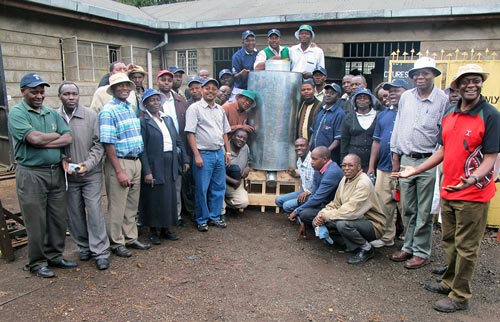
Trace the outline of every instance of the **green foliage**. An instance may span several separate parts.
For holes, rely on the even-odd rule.
[[[160,5],[165,4],[183,2],[192,1],[194,0],[117,0],[115,1],[120,2],[125,4],[132,5],[138,7],[149,6]]]

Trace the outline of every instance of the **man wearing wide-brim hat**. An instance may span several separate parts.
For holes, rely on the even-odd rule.
[[[103,108],[99,115],[100,133],[100,141],[104,145],[107,157],[104,164],[106,190],[108,198],[108,234],[113,252],[119,257],[131,257],[131,252],[126,248],[147,249],[151,246],[138,241],[138,230],[136,224],[136,218],[138,207],[140,191],[141,165],[139,154],[143,152],[144,147],[140,127],[140,122],[127,99],[135,85],[124,72],[110,76],[110,84],[106,91],[113,98]]]
[[[112,95],[107,91],[110,85],[106,85],[98,88],[94,93],[91,103],[90,108],[99,113],[104,107],[107,103],[111,101]],[[138,103],[136,95],[134,90],[136,85],[133,83],[134,85],[131,90],[128,98],[127,99],[130,103],[132,108],[137,115],[138,112]],[[127,73],[119,71],[121,72],[113,72],[110,77],[110,83],[112,75],[123,74],[128,79]],[[124,63],[119,63],[122,64]]]
[[[442,237],[448,268],[443,275],[441,283],[432,282],[424,285],[427,290],[448,296],[434,303],[434,309],[444,312],[451,312],[467,309],[471,295],[471,282],[474,269],[476,265],[481,242],[486,226],[489,202],[494,197],[496,190],[493,174],[494,164],[500,151],[500,114],[495,107],[488,103],[481,94],[483,86],[489,75],[479,65],[469,64],[459,68],[456,78],[451,84],[452,88],[458,89],[462,97],[443,118],[439,141],[442,147],[424,163],[416,167],[407,167],[399,176],[404,177],[411,176],[427,170],[443,162],[443,179],[441,193]]]
[[[222,106],[226,113],[231,129],[230,136],[238,129],[242,129],[250,133],[254,132],[254,127],[248,124],[249,122],[248,117],[249,119],[248,111],[256,105],[256,92],[248,90],[243,90],[242,92],[236,95],[236,101],[226,103]]]
[[[143,92],[144,94],[145,89],[143,85],[144,80],[147,75],[147,72],[141,66],[132,64],[127,65],[127,73],[129,78],[135,85],[135,90],[137,97],[138,101],[141,101],[141,96]]]
[[[295,37],[299,40],[299,44],[295,45],[290,48],[291,71],[302,73],[304,79],[307,78],[311,78],[314,70],[320,67],[325,67],[325,62],[323,50],[316,46],[311,46],[315,36],[312,26],[304,24],[300,26],[298,30],[295,33]]]
[[[435,151],[441,126],[441,120],[448,105],[448,97],[434,83],[435,78],[441,74],[440,70],[436,68],[436,61],[429,57],[422,57],[415,61],[414,66],[408,73],[412,77],[416,87],[405,92],[401,96],[391,139],[392,163],[393,171],[399,171],[400,166],[417,166],[425,162]],[[414,177],[400,179],[401,197],[407,224],[404,244],[401,250],[392,254],[390,259],[397,262],[405,262],[404,267],[408,269],[417,269],[429,264],[432,247],[433,216],[431,214],[431,209],[433,197],[433,189],[436,178],[436,171],[425,171]]]

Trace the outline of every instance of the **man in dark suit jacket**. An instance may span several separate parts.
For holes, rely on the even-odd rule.
[[[174,79],[174,74],[168,70],[162,70],[157,73],[157,85],[160,92],[165,96],[166,100],[163,106],[163,112],[167,115],[171,117],[177,133],[180,137],[184,146],[187,151],[188,162],[187,166],[183,167],[183,173],[182,177],[178,177],[176,181],[177,205],[179,225],[184,225],[181,216],[182,202],[184,202],[185,209],[194,216],[194,193],[192,187],[192,176],[190,172],[188,172],[191,153],[188,147],[186,135],[184,131],[186,118],[185,117],[187,106],[186,100],[181,96],[172,90]],[[182,200],[181,197],[181,191],[182,193]]]
[[[310,139],[309,133],[311,128],[313,124],[317,113],[321,107],[321,102],[315,98],[314,93],[314,84],[311,80],[307,80],[302,84],[301,89],[301,98],[302,100],[297,115],[297,123],[296,138],[304,137],[309,143]]]

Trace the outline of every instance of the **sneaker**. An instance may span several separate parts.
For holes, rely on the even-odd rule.
[[[389,247],[394,245],[394,241],[392,241],[386,242],[379,239],[370,242],[371,245],[376,248]]]
[[[227,226],[224,220],[222,218],[221,220],[215,221],[214,220],[213,225],[219,228],[226,228]]]
[[[198,231],[203,232],[207,232],[208,230],[208,225],[206,224],[198,224],[197,227]]]

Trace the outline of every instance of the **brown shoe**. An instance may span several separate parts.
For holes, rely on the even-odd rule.
[[[443,284],[436,282],[432,281],[424,284],[424,289],[435,293],[447,295],[449,294],[451,290],[450,289],[443,286],[441,285]]]
[[[448,313],[452,313],[460,310],[464,310],[468,309],[468,302],[460,302],[456,300],[447,297],[438,301],[437,301],[433,304],[433,308],[438,311],[441,312]]]
[[[413,255],[404,251],[398,251],[394,253],[389,257],[391,261],[400,262],[410,259]]]
[[[430,259],[428,258],[424,258],[417,256],[413,256],[413,257],[405,262],[404,267],[408,269],[417,269],[425,266],[430,263]]]

